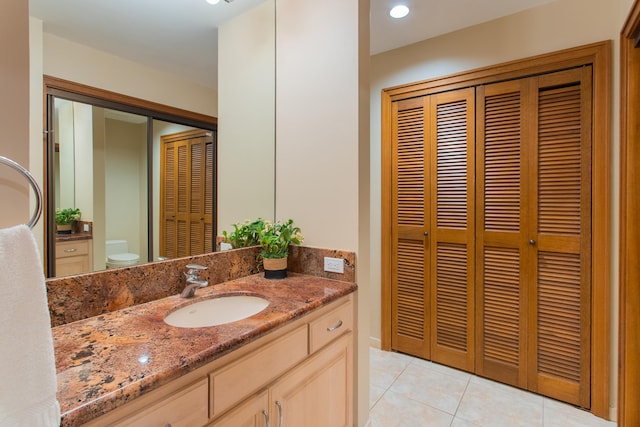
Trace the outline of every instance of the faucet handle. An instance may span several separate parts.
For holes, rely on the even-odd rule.
[[[196,279],[197,281],[200,272],[206,270],[207,268],[208,267],[197,264],[187,264],[186,266],[187,270],[188,271],[183,274],[189,279]]]
[[[187,269],[194,270],[206,270],[208,267],[202,265],[196,264],[187,264],[186,267]]]

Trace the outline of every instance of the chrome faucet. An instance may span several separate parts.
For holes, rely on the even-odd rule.
[[[208,281],[204,280],[200,280],[198,275],[202,271],[207,269],[207,267],[197,264],[188,264],[186,266],[187,270],[184,274],[186,278],[186,285],[180,296],[184,298],[192,298],[195,294],[195,290],[200,287],[205,287],[208,285]]]

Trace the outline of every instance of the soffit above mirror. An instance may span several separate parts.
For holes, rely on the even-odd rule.
[[[217,28],[223,23],[251,9],[266,0],[246,0],[210,5],[204,0],[164,1],[138,0],[134,1],[126,0],[67,0],[63,2],[53,2],[49,0],[29,0],[30,15],[43,21],[44,32],[137,62],[170,73],[180,75],[209,88],[217,89]]]

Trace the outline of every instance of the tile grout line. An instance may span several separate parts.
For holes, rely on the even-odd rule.
[[[452,420],[450,426],[451,427],[456,420],[457,414],[461,404],[466,394],[472,378],[474,374],[470,374],[462,394],[454,412]]]
[[[395,375],[393,379],[387,387],[385,388],[380,396],[373,404],[369,409],[369,412],[373,411],[374,408],[390,389],[393,385],[404,372],[412,362],[414,361],[410,360],[408,362],[397,375]],[[371,376],[371,371],[370,374]]]

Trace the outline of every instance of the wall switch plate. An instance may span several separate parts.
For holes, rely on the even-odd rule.
[[[344,274],[344,260],[339,258],[324,257],[324,271],[338,273]]]
[[[84,224],[83,226],[83,230],[84,232],[88,232],[90,231],[89,226],[89,224]]]
[[[232,245],[229,243],[222,242],[221,244],[220,242],[220,250],[223,251],[231,250],[232,249]]]

